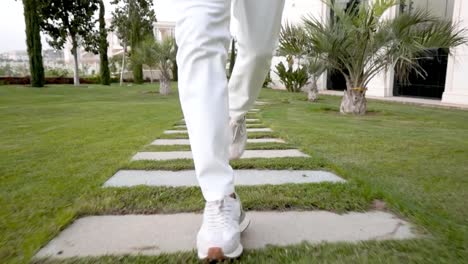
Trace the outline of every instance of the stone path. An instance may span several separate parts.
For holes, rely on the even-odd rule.
[[[296,157],[309,157],[308,155],[303,153],[298,150],[294,149],[289,149],[285,150],[246,150],[241,158],[241,159],[256,158],[273,158]],[[192,159],[192,155],[191,151],[169,151],[167,152],[140,152],[135,155],[132,159],[133,161],[140,160],[167,160],[188,159]]]
[[[184,213],[169,215],[137,215],[115,216],[90,216],[78,220],[63,232],[38,253],[37,257],[44,257],[51,256],[59,258],[131,254],[154,255],[184,251],[189,251],[195,249],[195,236],[200,226],[202,218],[201,214]],[[269,245],[283,246],[301,243],[305,241],[314,244],[325,242],[354,242],[368,240],[405,239],[415,237],[408,223],[395,217],[391,214],[384,212],[352,213],[341,215],[329,212],[319,211],[310,212],[248,212],[251,223],[248,229],[242,235],[243,246],[247,249],[254,249],[263,248]]]
[[[255,133],[256,132],[274,132],[269,128],[247,128],[247,132]],[[166,134],[188,134],[188,131],[186,130],[167,130],[163,133]]]
[[[280,171],[276,170],[236,170],[235,184],[238,186],[247,185],[265,185],[263,184],[278,185],[292,183],[300,184],[301,183],[339,182],[345,182],[342,178],[332,173],[324,171],[304,171],[296,170],[292,171],[284,170]],[[195,175],[195,171],[191,170],[183,171],[153,171],[131,170],[120,170],[104,184],[104,187],[130,187],[139,185],[180,187],[181,186],[199,186]]]
[[[169,215],[136,215],[88,216],[77,220],[41,250],[36,257],[40,258],[49,256],[57,258],[134,254],[153,255],[193,250],[195,246],[195,239],[201,220],[201,214],[181,213]],[[254,212],[248,211],[247,215],[252,220],[251,225],[244,233],[242,238],[245,248],[250,249],[263,248],[268,245],[284,246],[298,244],[304,241],[311,243],[334,242],[352,242],[369,240],[406,239],[417,237],[409,223],[388,212],[374,211],[357,213],[353,212],[341,215],[323,211]],[[281,170],[236,170],[236,185],[256,186],[269,185],[296,184],[316,184],[320,183],[347,184],[343,179],[333,173],[325,171]],[[167,186],[177,188],[198,185],[194,170],[173,171],[151,170],[121,170],[104,183],[103,188],[125,187],[133,190],[134,186]],[[306,158],[310,156],[296,149],[283,149],[278,146],[287,143],[282,139],[270,137],[270,138],[248,138],[249,149],[244,154],[243,159],[260,158]],[[163,160],[192,159],[191,151],[164,151],[138,152],[131,161],[150,160]],[[174,149],[186,149],[189,139],[175,139],[159,138],[151,143],[153,149],[159,146]],[[258,116],[260,109],[253,109],[249,114],[248,123],[256,126],[248,129],[249,133],[269,133],[274,132],[269,128],[263,126]],[[185,127],[182,120],[171,129],[166,131],[163,136],[173,134],[186,134]],[[256,149],[256,144],[270,144],[268,150]],[[258,106],[267,105],[269,102],[257,102]]]
[[[190,143],[188,139],[157,139],[150,144],[152,145],[161,146],[182,145],[189,145]],[[249,139],[248,138],[247,143],[285,143],[285,141],[281,139],[273,138],[261,138],[259,139]]]

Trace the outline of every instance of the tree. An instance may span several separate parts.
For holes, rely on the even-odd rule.
[[[176,58],[176,56],[175,55],[172,61],[171,60],[172,66],[172,80],[177,82],[178,80],[178,66]],[[174,53],[177,54],[178,50],[178,48],[177,44],[174,45],[175,49]]]
[[[26,27],[26,35],[27,49],[29,58],[31,85],[33,87],[43,87],[45,83],[45,78],[43,62],[42,53],[42,46],[40,32],[40,15],[38,12],[40,5],[37,0],[23,0],[24,14],[25,21]]]
[[[330,23],[323,23],[318,19],[311,16],[305,18],[303,27],[305,31],[306,43],[308,43],[307,55],[311,57],[318,56],[326,65],[328,69],[339,71],[345,78],[347,86],[340,108],[340,113],[365,114],[367,110],[367,105],[365,96],[368,84],[376,75],[390,68],[395,68],[396,77],[402,80],[407,80],[410,72],[414,72],[423,77],[427,74],[417,61],[429,48],[451,48],[467,42],[463,36],[464,30],[458,29],[448,21],[444,21],[424,11],[416,10],[410,13],[404,13],[392,19],[383,19],[384,13],[400,3],[395,0],[376,0],[372,4],[360,3],[356,7],[345,10],[341,9],[330,2],[326,3],[334,12],[335,16]]]
[[[48,41],[49,45],[57,49],[63,49],[69,37],[72,45],[71,52],[74,58],[74,85],[78,87],[80,83],[79,76],[78,50],[82,45],[86,51],[91,51],[97,54],[97,33],[94,27],[96,22],[93,17],[98,8],[99,0],[78,0],[74,1],[60,0],[42,0],[43,3],[47,2],[41,10],[42,20],[42,29],[51,37]]]
[[[107,32],[105,18],[105,6],[103,0],[99,0],[99,42],[100,64],[100,80],[102,85],[110,85],[111,81],[109,66],[109,60],[107,52],[109,45],[107,39]]]
[[[113,18],[112,29],[116,32],[124,47],[124,52],[127,52],[128,45],[133,49],[139,45],[146,37],[153,34],[153,23],[156,22],[156,17],[153,8],[153,1],[147,0],[113,0],[112,4],[117,6],[113,14]],[[136,83],[143,83],[143,71],[142,64],[133,62],[132,66],[134,81]],[[133,53],[132,51],[130,58],[134,59]]]
[[[307,42],[307,35],[305,29],[297,25],[287,24],[280,30],[279,47],[279,53],[284,56],[288,56],[297,59],[297,63],[299,67],[304,67],[303,72],[307,72],[309,81],[304,83],[306,86],[306,90],[308,94],[308,100],[312,102],[316,101],[318,97],[318,89],[317,85],[318,79],[326,70],[325,64],[316,53],[315,55]],[[283,71],[284,65],[276,69]],[[283,72],[281,76],[285,75]],[[291,71],[293,71],[291,66]]]
[[[162,40],[162,42],[155,41],[155,38],[147,38],[141,45],[136,48],[134,53],[135,57],[135,61],[139,63],[144,64],[150,67],[150,72],[152,72],[152,68],[155,67],[160,71],[160,94],[165,95],[170,94],[171,90],[170,86],[171,74],[172,63],[176,57],[175,46],[175,42],[173,38],[166,38]]]
[[[313,102],[317,101],[319,92],[318,89],[318,80],[321,75],[326,71],[325,63],[319,58],[321,57],[313,57],[311,58],[307,58],[305,67],[309,75],[309,80],[307,84],[306,85],[306,89],[308,96],[308,101]]]
[[[158,57],[157,59],[158,54],[157,53],[159,48],[157,47],[158,43],[156,43],[155,39],[151,37],[147,37],[144,41],[142,41],[138,47],[133,51],[134,53],[134,57],[133,61],[140,64],[144,64],[144,65],[148,66],[150,73],[150,82],[153,83],[154,78],[153,74],[153,70],[157,68],[158,64]]]

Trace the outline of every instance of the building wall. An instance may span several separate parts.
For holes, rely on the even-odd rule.
[[[304,17],[312,16],[323,21],[328,21],[329,15],[329,10],[324,3],[320,0],[286,0],[284,12],[282,21],[283,25],[287,23],[298,24],[302,23],[303,16]],[[281,62],[286,63],[286,58],[279,56],[274,56],[272,60],[271,68],[272,88],[277,89],[285,89],[284,85],[280,81],[278,76],[275,72],[276,70],[276,66]],[[318,85],[319,89],[326,89],[326,73],[318,80]]]

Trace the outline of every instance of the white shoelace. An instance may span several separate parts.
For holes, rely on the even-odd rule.
[[[223,229],[227,227],[231,221],[233,221],[232,217],[232,213],[233,209],[232,203],[226,202],[225,200],[209,202],[208,201],[205,209],[205,213],[206,219],[205,219],[208,229]]]

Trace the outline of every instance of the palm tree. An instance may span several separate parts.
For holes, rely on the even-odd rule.
[[[334,11],[335,16],[330,23],[323,23],[318,19],[311,16],[304,18],[302,29],[306,32],[303,37],[306,44],[305,55],[311,57],[318,56],[328,69],[340,72],[344,76],[347,85],[340,109],[341,113],[366,114],[367,104],[365,96],[368,84],[376,75],[391,68],[395,69],[396,77],[401,80],[408,80],[409,73],[413,72],[425,78],[426,73],[417,60],[422,57],[429,48],[451,48],[466,43],[467,39],[463,35],[466,31],[458,29],[448,21],[442,20],[422,10],[415,10],[410,13],[403,13],[395,18],[387,19],[383,17],[384,13],[398,5],[400,1],[392,0],[375,0],[372,4],[360,3],[354,9],[342,10],[329,1],[327,5]],[[297,47],[297,43],[283,39],[283,44],[286,48]],[[293,48],[291,52],[298,52]]]
[[[306,67],[308,73],[310,77],[307,85],[308,101],[313,102],[317,101],[318,97],[318,84],[317,86],[318,79],[326,70],[325,63],[318,56],[314,56],[316,57],[307,58],[307,62]]]
[[[287,23],[280,31],[279,46],[279,54],[288,57],[292,56],[296,59],[299,66],[304,68],[308,75],[308,80],[305,89],[308,94],[308,100],[312,102],[316,101],[318,98],[318,84],[317,86],[318,78],[327,70],[326,64],[319,55],[314,53],[314,51],[307,42],[307,34],[304,27]]]
[[[143,41],[135,51],[134,57],[136,61],[137,61],[148,66],[150,70],[151,78],[151,83],[153,80],[153,69],[157,68],[160,72],[160,94],[165,95],[170,94],[171,90],[171,76],[172,64],[175,59],[176,54],[175,47],[175,42],[173,38],[166,38],[159,42],[154,39],[155,38],[150,37]]]

